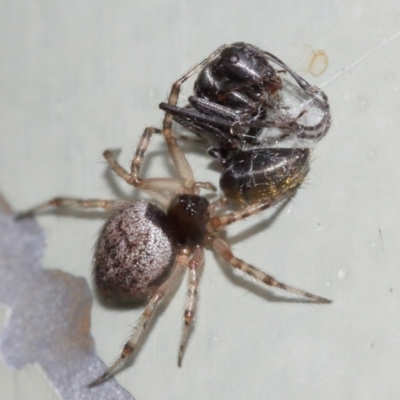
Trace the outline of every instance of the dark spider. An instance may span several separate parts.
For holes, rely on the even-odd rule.
[[[235,43],[222,46],[193,69],[186,74],[187,78],[198,72],[194,87],[194,95],[189,97],[189,104],[184,107],[172,106],[166,103],[161,103],[159,108],[174,115],[174,120],[196,134],[211,146],[226,151],[246,148],[250,145],[259,145],[259,134],[266,128],[274,127],[292,132],[298,137],[303,139],[318,140],[324,136],[329,128],[330,122],[329,104],[326,95],[318,88],[311,85],[275,56],[250,44],[244,43]],[[307,110],[302,111],[298,117],[290,117],[283,107],[280,96],[284,86],[280,76],[281,72],[287,72],[298,85],[314,108],[319,108],[323,115],[316,125],[306,126],[300,124],[298,120]],[[272,66],[271,62],[284,69],[277,72]],[[281,137],[286,138],[288,134],[284,132]],[[280,141],[280,137],[275,137],[273,141]]]
[[[174,120],[194,133],[210,147],[208,151],[210,155],[220,159],[223,167],[219,186],[226,196],[243,204],[252,204],[264,199],[272,199],[278,191],[282,198],[302,181],[309,168],[310,151],[309,147],[297,148],[271,147],[292,137],[314,141],[321,139],[328,131],[330,124],[330,113],[328,99],[324,92],[306,81],[275,56],[250,44],[244,43],[235,43],[222,46],[186,74],[180,81],[184,81],[198,72],[194,87],[194,95],[189,97],[189,104],[184,107],[163,103],[159,104],[161,109],[173,115]],[[301,111],[297,117],[290,116],[282,105],[280,98],[281,92],[286,89],[278,72],[287,72],[295,81],[304,95],[308,97],[309,109]],[[318,109],[322,115],[319,121],[313,125],[305,125],[299,122],[303,114]],[[259,136],[267,128],[278,128],[279,134],[264,139]],[[284,70],[276,71],[270,63],[277,65]]]

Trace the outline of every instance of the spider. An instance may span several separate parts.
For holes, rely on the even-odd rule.
[[[211,146],[211,152],[215,151],[215,147],[226,152],[254,145],[275,143],[285,139],[291,134],[286,131],[294,133],[298,138],[316,141],[322,138],[330,127],[330,116],[328,99],[323,91],[307,82],[277,57],[250,44],[240,42],[222,46],[200,63],[200,70],[196,67],[187,73],[188,78],[198,72],[194,87],[194,95],[188,98],[189,104],[184,107],[161,103],[160,108],[174,115],[174,120],[194,133]],[[282,91],[293,97],[307,98],[308,111],[318,109],[322,115],[319,122],[313,125],[304,125],[299,122],[300,117],[306,113],[305,109],[295,118],[289,116],[281,100]],[[283,131],[280,135],[267,139],[260,143],[259,137],[264,128],[278,128]],[[289,73],[300,88],[296,88],[300,95],[288,91],[294,83],[287,81],[284,85],[278,73]],[[272,67],[271,62],[284,69],[277,71]]]
[[[105,224],[100,234],[95,248],[93,274],[95,284],[100,294],[107,296],[117,296],[123,299],[146,299],[147,302],[137,324],[116,361],[97,379],[90,386],[96,385],[111,377],[134,351],[157,307],[165,297],[180,281],[187,269],[189,278],[185,304],[183,329],[178,354],[178,365],[181,366],[185,348],[195,315],[200,270],[204,262],[204,248],[212,249],[234,268],[242,271],[260,282],[310,299],[319,303],[328,303],[332,301],[285,284],[235,256],[227,243],[218,235],[225,227],[268,208],[281,199],[280,193],[276,193],[273,199],[266,200],[245,207],[238,211],[228,212],[222,215],[215,210],[225,208],[224,197],[210,202],[200,194],[200,189],[216,190],[212,183],[195,181],[192,169],[172,134],[171,130],[173,115],[167,112],[164,116],[162,130],[169,152],[178,174],[179,178],[158,178],[142,179],[139,174],[144,157],[153,134],[159,130],[152,127],[145,128],[138,145],[129,172],[120,165],[112,151],[106,150],[103,154],[111,169],[129,184],[149,194],[159,205],[145,201],[132,202],[112,200],[92,199],[55,198],[20,215],[20,217],[33,214],[49,207],[101,208],[105,210],[112,210],[113,214]],[[167,103],[175,107],[181,85],[187,78],[186,74],[173,85]]]
[[[195,96],[190,96],[188,105],[182,108],[170,103],[161,103],[159,108],[174,115],[174,120],[194,133],[211,146],[208,151],[211,156],[220,159],[223,168],[219,185],[226,197],[244,205],[252,204],[266,200],[274,201],[276,192],[282,197],[288,194],[302,182],[309,168],[311,149],[307,147],[270,147],[293,136],[297,138],[318,141],[326,134],[330,126],[330,113],[328,99],[324,92],[306,81],[275,56],[250,44],[240,42],[222,46],[186,74],[183,79],[188,79],[198,72],[194,87]],[[299,122],[304,110],[295,118],[289,117],[282,110],[278,94],[285,88],[277,72],[287,72],[309,98],[309,103],[323,113],[320,121],[313,125],[304,125]],[[264,128],[278,128],[280,134],[261,140],[260,135]],[[271,62],[281,67],[284,71],[277,71],[271,66]]]

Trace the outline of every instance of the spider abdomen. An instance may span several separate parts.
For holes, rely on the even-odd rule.
[[[220,187],[227,197],[244,204],[250,204],[265,200],[268,200],[272,203],[280,199],[297,186],[302,183],[309,167],[310,149],[306,148],[260,148],[251,150],[239,150],[230,154],[224,161],[224,170],[220,178]]]
[[[153,204],[144,201],[140,201],[123,206],[108,220],[102,229],[96,246],[94,260],[94,280],[100,294],[106,297],[127,300],[145,299],[151,295],[154,291],[169,275],[174,261],[176,248],[174,235],[170,228],[167,217],[163,211]]]

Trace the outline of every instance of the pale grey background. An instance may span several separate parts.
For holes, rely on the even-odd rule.
[[[59,270],[43,269],[41,263],[45,246],[45,236],[37,221],[31,218],[16,220],[13,214],[4,211],[0,200],[0,303],[8,307],[8,318],[7,323],[0,332],[0,357],[8,367],[20,370],[32,364],[40,366],[52,386],[63,400],[107,400],[115,398],[122,400],[134,400],[132,396],[113,379],[95,387],[88,387],[88,384],[98,377],[106,370],[107,366],[96,354],[95,344],[90,331],[90,319],[93,301],[93,297],[86,280]],[[40,394],[36,390],[17,398],[29,399]],[[2,399],[9,398],[11,394],[8,385],[1,393]]]
[[[335,300],[332,305],[317,306],[281,301],[286,295],[243,282],[209,254],[202,279],[198,317],[181,369],[175,365],[183,310],[184,284],[155,324],[132,366],[116,377],[137,399],[269,399],[392,399],[398,396],[400,385],[400,274],[397,220],[399,212],[399,94],[400,9],[394,0],[367,5],[365,1],[339,2],[289,1],[152,1],[1,1],[0,6],[0,82],[0,188],[15,209],[25,209],[55,195],[115,198],[116,192],[105,177],[106,168],[100,153],[107,147],[124,149],[120,159],[127,165],[143,127],[160,123],[159,102],[165,99],[173,80],[224,42],[247,41],[275,54],[311,82],[322,86],[330,98],[334,123],[327,137],[317,146],[308,181],[268,229],[250,229],[270,213],[259,216],[230,228],[229,237],[237,254],[288,283]],[[45,216],[38,217],[48,234],[48,248],[43,261],[46,268],[56,268],[90,279],[91,249],[102,220]],[[138,310],[117,311],[94,304],[92,324],[99,353],[107,363],[113,360],[138,315]],[[9,371],[0,363],[0,379],[6,399],[56,398],[39,369],[31,367],[19,372]],[[218,174],[201,153],[189,152],[198,179],[216,182]],[[306,71],[313,52],[324,49],[330,62],[326,71],[317,78]],[[154,161],[147,171],[149,176],[169,175],[160,139],[153,147]],[[121,183],[118,187],[128,194],[131,190]],[[4,321],[7,313],[4,307],[1,312]]]

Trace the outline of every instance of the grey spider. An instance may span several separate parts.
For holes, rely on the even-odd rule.
[[[94,281],[100,293],[106,296],[118,296],[124,299],[147,299],[143,313],[117,360],[98,378],[90,386],[96,385],[110,377],[134,351],[157,307],[165,297],[181,280],[185,272],[190,273],[185,305],[183,330],[178,353],[178,365],[181,365],[188,337],[195,315],[200,270],[204,262],[204,248],[212,249],[233,267],[240,270],[266,285],[282,289],[321,303],[330,303],[330,300],[282,283],[266,273],[236,257],[227,243],[217,234],[228,225],[264,210],[286,197],[289,191],[301,183],[308,168],[308,157],[301,167],[297,165],[287,169],[285,178],[272,167],[270,171],[272,188],[269,196],[254,204],[248,205],[238,210],[221,215],[221,210],[226,210],[224,198],[210,202],[200,194],[200,189],[216,190],[211,183],[195,181],[192,169],[171,132],[173,116],[165,112],[162,132],[170,154],[180,178],[156,178],[144,179],[139,176],[141,165],[152,136],[158,129],[151,127],[145,129],[136,150],[129,172],[120,165],[111,151],[105,150],[104,156],[112,170],[129,184],[149,194],[159,205],[144,201],[135,202],[97,199],[78,199],[61,197],[55,198],[20,215],[33,214],[50,207],[101,208],[105,210],[113,210],[113,214],[105,224],[98,238],[94,258]],[[190,76],[186,74],[172,86],[167,103],[175,107],[181,85]],[[279,185],[279,180],[292,178],[292,185],[283,187]],[[201,62],[193,69],[193,73],[201,67]]]

